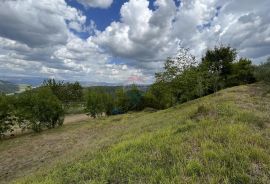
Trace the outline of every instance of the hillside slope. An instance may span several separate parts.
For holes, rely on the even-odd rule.
[[[13,83],[6,81],[0,80],[0,93],[13,93],[19,90],[19,86]]]
[[[148,112],[134,113],[110,117],[100,120],[93,120],[76,124],[70,124],[58,129],[50,130],[37,135],[31,134],[0,142],[0,180],[3,184],[15,179],[17,183],[57,183],[61,184],[70,183],[178,183],[270,183],[270,87],[261,83],[247,86],[240,86],[224,90],[212,95],[165,110],[152,113]]]

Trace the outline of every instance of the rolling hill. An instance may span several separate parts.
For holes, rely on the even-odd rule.
[[[0,93],[13,93],[17,91],[19,91],[19,86],[13,83],[6,81],[0,80]]]
[[[66,125],[60,128],[46,131],[39,134],[28,134],[2,141],[0,145],[0,182],[7,183],[12,181],[16,183],[64,184],[97,183],[266,183],[270,183],[270,86],[263,83],[252,84],[252,85],[233,87],[205,97],[165,110],[154,112],[147,111],[136,113],[131,113]]]

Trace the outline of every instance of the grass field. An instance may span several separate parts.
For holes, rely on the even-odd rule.
[[[68,124],[60,128],[46,131],[39,134],[30,134],[24,135],[0,142],[0,183],[35,183],[50,184],[55,183],[59,184],[102,183],[233,183],[237,184],[244,183],[270,183],[270,86],[260,83],[247,86],[240,86],[224,90],[212,95],[177,106],[163,111],[132,113],[78,123]]]

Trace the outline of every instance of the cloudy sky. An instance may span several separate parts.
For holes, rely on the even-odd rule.
[[[191,51],[198,59],[202,57],[205,50],[219,44],[229,44],[238,50],[240,56],[250,58],[256,63],[263,61],[270,56],[270,0],[264,0],[128,0],[0,0],[0,78],[4,76],[56,78],[63,80],[72,80],[117,83],[137,82],[142,83],[151,83],[154,79],[153,74],[161,69],[166,58],[175,54],[179,43],[183,46],[191,49]]]

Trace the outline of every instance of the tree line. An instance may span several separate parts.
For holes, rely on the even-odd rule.
[[[156,74],[154,83],[145,91],[134,85],[127,89],[119,86],[109,90],[103,87],[92,87],[87,89],[82,87],[79,82],[71,83],[66,83],[62,81],[57,81],[53,79],[46,80],[39,88],[28,90],[20,94],[10,96],[0,95],[0,136],[4,136],[5,132],[12,132],[15,125],[19,126],[22,129],[31,129],[38,133],[47,128],[54,128],[63,125],[64,116],[68,108],[74,104],[79,104],[84,108],[86,113],[94,118],[105,116],[127,113],[129,111],[139,111],[149,107],[155,109],[163,109],[213,93],[224,88],[261,81],[270,82],[270,59],[263,64],[256,66],[247,58],[239,58],[236,50],[228,46],[221,46],[207,50],[204,56],[199,61],[190,53],[188,49],[180,48],[176,56],[168,58],[165,62],[163,71]]]
[[[2,137],[8,132],[13,132],[14,127],[18,127],[22,130],[30,129],[36,132],[40,132],[44,129],[49,129],[57,127],[62,125],[64,120],[65,110],[70,103],[74,102],[81,101],[83,96],[82,89],[81,85],[77,82],[73,83],[65,83],[62,81],[57,82],[53,79],[45,80],[42,86],[35,89],[29,89],[22,93],[8,96],[0,93],[0,137]]]

